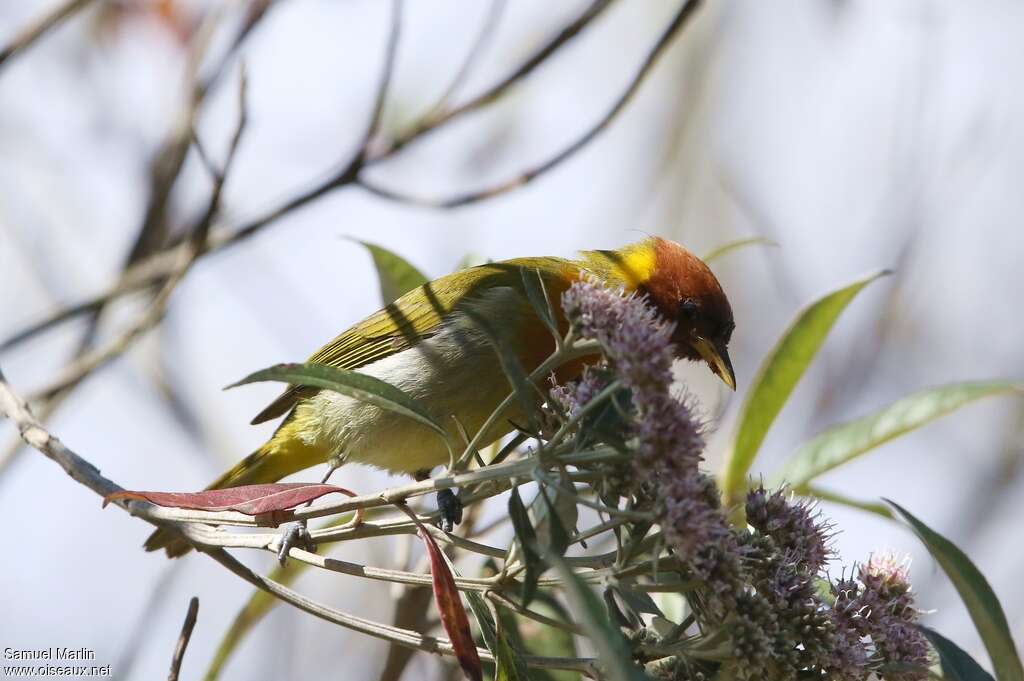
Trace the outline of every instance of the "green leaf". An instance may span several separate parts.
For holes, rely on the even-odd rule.
[[[611,623],[606,610],[599,598],[571,569],[563,558],[552,554],[545,556],[557,571],[564,584],[563,593],[575,615],[577,621],[583,628],[593,647],[597,652],[604,674],[602,678],[608,678],[614,681],[650,681],[649,677],[635,664],[629,645],[618,628]]]
[[[741,499],[746,490],[746,476],[769,429],[807,368],[815,356],[841,312],[866,285],[887,273],[883,271],[868,276],[817,300],[801,312],[763,362],[741,409],[738,428],[724,474],[723,487],[727,502],[731,504]]]
[[[545,287],[543,279],[539,270],[535,268],[522,268],[521,275],[525,292],[530,303],[538,317],[556,340],[561,337],[555,319],[555,313]]]
[[[510,517],[525,567],[523,580],[522,599],[523,608],[528,606],[536,592],[538,579],[544,568],[543,562],[537,551],[537,537],[517,487],[512,487],[508,507]]]
[[[906,510],[891,500],[885,499],[887,503],[898,513],[925,545],[950,579],[960,595],[990,656],[997,681],[1024,681],[1024,672],[1014,644],[1004,612],[997,598],[985,578],[965,554],[951,542],[931,529]]]
[[[231,388],[255,382],[276,381],[297,385],[310,386],[330,390],[405,416],[428,427],[446,439],[447,435],[443,428],[435,422],[423,406],[398,388],[372,376],[316,363],[299,364],[295,363],[277,365],[254,373],[227,387]]]
[[[400,256],[380,246],[368,242],[355,240],[369,251],[377,271],[380,286],[382,302],[385,306],[391,303],[409,291],[428,282],[427,278],[415,267]]]
[[[510,644],[503,629],[499,629],[494,652],[496,664],[496,670],[495,681],[530,681],[528,668],[524,659]]]
[[[547,487],[539,480],[539,492],[532,503],[530,509],[538,543],[540,547],[549,549],[560,556],[564,555],[569,545],[570,531],[575,530],[578,518],[578,509],[575,498],[567,492],[557,487]]]
[[[534,432],[538,429],[537,424],[538,409],[537,388],[529,379],[506,329],[501,324],[502,320],[490,320],[472,309],[465,309],[465,314],[487,338],[491,345],[522,409],[522,413],[526,415]]]
[[[478,625],[484,644],[493,654],[497,655],[496,649],[497,641],[497,630],[489,609],[480,593],[475,591],[466,591],[463,594],[470,606]],[[456,575],[461,576],[457,570]]]
[[[701,257],[705,264],[709,264],[713,261],[722,257],[736,250],[749,245],[761,245],[777,247],[778,243],[764,237],[757,236],[740,239],[725,243],[711,250]]]
[[[939,654],[943,677],[952,681],[994,681],[992,676],[986,671],[967,653],[953,642],[932,629],[920,625],[919,628]]]
[[[845,506],[878,515],[889,520],[895,519],[891,510],[883,503],[855,499],[838,493],[822,489],[815,486],[808,486],[796,492],[802,495]]]
[[[1006,381],[987,381],[953,384],[914,393],[878,411],[855,420],[832,427],[817,435],[798,449],[775,478],[775,486],[784,482],[799,491],[815,478],[891,440],[952,412],[969,403],[985,397],[1021,391],[1021,387]]]

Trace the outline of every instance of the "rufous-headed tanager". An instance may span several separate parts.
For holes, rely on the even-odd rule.
[[[481,265],[446,275],[414,289],[340,334],[310,357],[309,361],[369,374],[401,389],[427,408],[440,424],[449,424],[457,441],[456,422],[473,435],[511,390],[490,336],[480,330],[480,319],[499,330],[528,372],[539,365],[554,351],[554,340],[526,296],[523,272],[538,272],[556,309],[560,294],[581,277],[592,277],[608,285],[646,296],[663,319],[675,325],[673,340],[679,359],[702,360],[733,390],[735,378],[727,350],[734,325],[730,304],[715,276],[702,260],[675,242],[654,236],[614,251],[585,251],[575,260],[552,257],[520,258]],[[210,485],[210,489],[274,482],[296,472],[330,460],[366,464],[393,472],[423,475],[432,468],[448,462],[450,454],[441,439],[427,435],[424,426],[401,415],[328,390],[293,385],[253,419],[255,425],[287,414],[272,438]],[[146,550],[165,548],[170,556],[182,555],[190,548],[174,531],[159,529],[146,541]],[[513,430],[514,416],[501,419],[481,441],[491,443]],[[560,381],[572,380],[582,371],[585,361],[563,366],[556,374]]]

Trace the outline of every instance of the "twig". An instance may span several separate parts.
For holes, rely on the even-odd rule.
[[[424,635],[359,617],[319,604],[276,582],[255,573],[222,549],[212,549],[206,553],[244,580],[297,608],[322,619],[370,636],[415,649],[436,654],[454,655],[454,650],[450,641]],[[562,669],[580,672],[592,677],[595,672],[595,660],[588,658],[526,657],[527,663],[537,668]],[[488,650],[477,649],[481,660],[493,661],[493,657]]]
[[[449,109],[449,102],[471,73],[487,46],[498,24],[506,4],[505,0],[491,0],[489,8],[476,38],[467,53],[459,69],[434,105],[423,118],[427,120],[437,119],[441,114]]]
[[[450,209],[479,202],[524,186],[537,177],[549,171],[571,157],[605,130],[631,100],[661,55],[700,5],[703,0],[688,0],[679,10],[672,21],[665,29],[624,92],[604,116],[580,137],[549,159],[533,167],[521,172],[518,176],[489,187],[443,198],[416,197],[383,187],[363,178],[357,179],[357,184],[373,194],[385,199],[402,203],[433,208]]]
[[[552,55],[589,25],[611,4],[611,0],[594,0],[580,15],[506,76],[467,102],[422,121],[411,129],[404,135],[392,141],[391,145],[372,161],[383,160],[408,144],[423,137],[462,115],[485,106],[497,100],[516,84],[524,79]]]
[[[192,597],[190,601],[186,616],[173,656],[170,671],[168,677],[168,681],[178,681],[181,665],[197,619],[199,605],[199,601],[197,597]]]
[[[0,49],[0,70],[8,60],[31,46],[47,33],[75,14],[91,4],[94,0],[68,0],[41,17],[35,22],[25,28],[6,46]]]
[[[385,52],[384,62],[371,116],[357,154],[350,163],[355,166],[361,166],[369,154],[369,150],[380,130],[387,98],[394,72],[398,46],[401,33],[403,0],[392,0],[391,7],[391,28]]]

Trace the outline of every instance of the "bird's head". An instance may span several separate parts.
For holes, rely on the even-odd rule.
[[[616,251],[588,252],[589,259],[603,259],[606,264],[603,273],[611,279],[620,280],[628,289],[646,295],[663,319],[676,325],[673,337],[677,357],[696,361],[703,360],[722,381],[735,390],[736,380],[727,349],[735,325],[730,304],[716,277],[702,260],[677,243],[658,237],[653,237]]]

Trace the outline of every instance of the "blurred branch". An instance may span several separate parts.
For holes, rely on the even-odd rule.
[[[237,244],[284,217],[334,190],[354,183],[363,167],[373,165],[390,157],[410,142],[444,126],[463,114],[484,106],[496,100],[515,84],[524,79],[593,21],[611,4],[611,0],[595,0],[579,16],[508,75],[468,102],[423,121],[376,153],[363,147],[339,170],[307,190],[234,229],[214,225],[206,244],[196,257],[203,256]],[[127,268],[109,289],[86,300],[67,307],[9,337],[0,344],[0,351],[8,350],[56,326],[85,314],[91,314],[114,300],[129,294],[150,289],[172,272],[183,244],[179,242],[151,255]],[[270,3],[264,1],[258,5],[263,10],[250,12],[250,20],[243,26],[236,43],[251,31],[253,23],[263,16]],[[381,99],[389,82],[394,55],[385,58],[385,76],[377,95],[377,102]],[[392,31],[387,54],[396,50],[398,15],[395,11],[392,20]],[[690,2],[684,12],[696,7],[697,2]],[[369,130],[377,130],[377,125],[371,121]],[[230,56],[230,50],[222,62]]]
[[[186,616],[175,650],[172,660],[170,671],[168,677],[168,681],[178,681],[181,665],[197,619],[199,602],[197,597],[192,597],[190,601]]]
[[[184,248],[179,253],[180,260],[172,271],[146,312],[136,319],[127,329],[101,349],[82,355],[65,367],[61,374],[51,384],[37,392],[29,401],[46,401],[73,387],[98,368],[118,357],[141,335],[155,326],[162,320],[172,293],[200,254],[207,241],[211,225],[220,210],[223,186],[230,170],[246,125],[246,88],[247,80],[243,69],[239,84],[239,118],[232,136],[226,160],[222,170],[216,173],[212,190],[203,215],[193,227]],[[184,139],[191,139],[191,135],[186,133]]]
[[[0,50],[0,71],[7,64],[8,60],[30,47],[47,33],[92,3],[95,0],[69,0],[60,4],[16,35],[11,42]]]
[[[506,4],[506,0],[491,0],[490,5],[481,28],[460,67],[445,90],[424,117],[424,120],[435,119],[444,112],[450,110],[449,102],[468,78],[489,43],[494,32],[498,26]]]
[[[360,177],[356,183],[377,196],[402,203],[435,208],[454,208],[482,201],[524,186],[537,177],[556,167],[579,151],[604,131],[629,103],[659,58],[701,4],[701,0],[688,0],[678,11],[650,51],[639,69],[619,98],[603,117],[580,137],[549,159],[523,172],[513,178],[489,187],[445,198],[433,198],[409,196],[380,186]]]
[[[511,88],[530,74],[563,46],[588,26],[606,9],[611,5],[611,0],[594,0],[581,14],[510,73],[470,100],[458,106],[427,117],[418,124],[413,126],[408,132],[392,141],[390,146],[383,152],[380,158],[389,156],[408,144],[438,129],[457,117],[485,106],[497,100]]]

